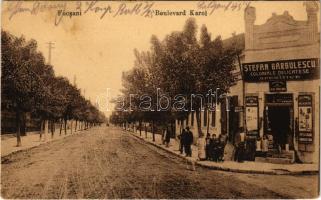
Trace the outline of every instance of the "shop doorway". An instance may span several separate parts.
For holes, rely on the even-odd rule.
[[[286,144],[289,144],[289,148],[293,150],[293,135],[291,125],[292,116],[291,115],[291,111],[292,107],[290,106],[282,106],[278,105],[280,106],[268,106],[268,113],[269,125],[270,133],[273,137],[274,148],[277,148],[279,144],[283,150],[284,149],[286,148]]]

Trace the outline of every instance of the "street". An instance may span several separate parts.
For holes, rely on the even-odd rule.
[[[118,128],[112,127],[96,127],[89,130],[24,151],[12,154],[2,158],[1,192],[2,198],[116,198],[312,198],[318,195],[318,175],[302,175],[298,176],[278,175],[245,174],[219,171],[196,167],[196,171],[191,171],[184,160],[143,142]]]

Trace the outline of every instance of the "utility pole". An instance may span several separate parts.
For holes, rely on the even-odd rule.
[[[53,48],[54,50],[54,43],[52,42],[47,43],[48,45],[48,63],[50,66],[51,62],[51,52]]]
[[[246,112],[245,107],[246,109],[245,104],[245,83],[243,69],[239,53],[237,56],[237,57],[240,70],[242,79],[242,90],[243,106],[243,128],[245,133],[246,129],[246,114],[245,110]]]
[[[44,119],[44,139],[46,142],[47,138],[47,134],[49,134],[49,122],[47,118],[45,121]],[[53,48],[54,43],[52,42],[47,43],[48,45],[48,63],[46,64],[50,65],[51,63],[51,52],[54,47]]]

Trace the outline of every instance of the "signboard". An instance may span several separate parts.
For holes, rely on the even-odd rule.
[[[240,80],[242,80],[241,72],[234,72],[236,73],[232,73],[232,77],[234,82],[236,82]]]
[[[246,96],[245,101],[246,109],[245,113],[246,117],[246,127],[248,131],[253,131],[258,130],[258,97],[256,96]]]
[[[237,106],[235,107],[234,108],[234,112],[243,112],[243,106]]]
[[[319,73],[320,69],[319,62],[319,58],[309,58],[307,59],[283,60],[277,61],[273,61],[250,63],[246,63],[242,64],[242,68],[244,77],[244,81],[249,82],[258,82],[277,81],[284,80],[282,81],[291,80],[303,80],[318,79],[320,78]]]
[[[302,143],[312,143],[313,141],[313,121],[312,102],[312,95],[299,95],[298,98],[299,119],[298,123],[299,129],[299,142]]]
[[[287,90],[287,88],[286,81],[271,81],[270,80],[269,85],[270,92],[286,92]]]
[[[310,95],[299,95],[298,98],[298,106],[310,106],[311,108],[312,104],[312,96]]]
[[[265,99],[265,103],[267,106],[280,105],[280,104],[284,105],[288,104],[286,105],[292,105],[293,103],[293,98],[292,94],[266,94]]]
[[[257,130],[253,131],[252,129],[252,131],[248,131],[246,135],[248,139],[257,139],[259,136],[259,134]]]
[[[258,97],[256,96],[246,96],[245,101],[246,108],[247,107],[257,107],[258,105]]]

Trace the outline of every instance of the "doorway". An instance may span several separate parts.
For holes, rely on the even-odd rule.
[[[270,131],[273,137],[274,148],[278,146],[276,145],[280,145],[282,149],[285,149],[285,144],[289,144],[291,150],[293,147],[293,135],[291,125],[291,118],[292,120],[291,113],[291,109],[293,109],[289,106],[283,106],[277,105],[279,106],[268,106],[268,113],[269,125]]]

